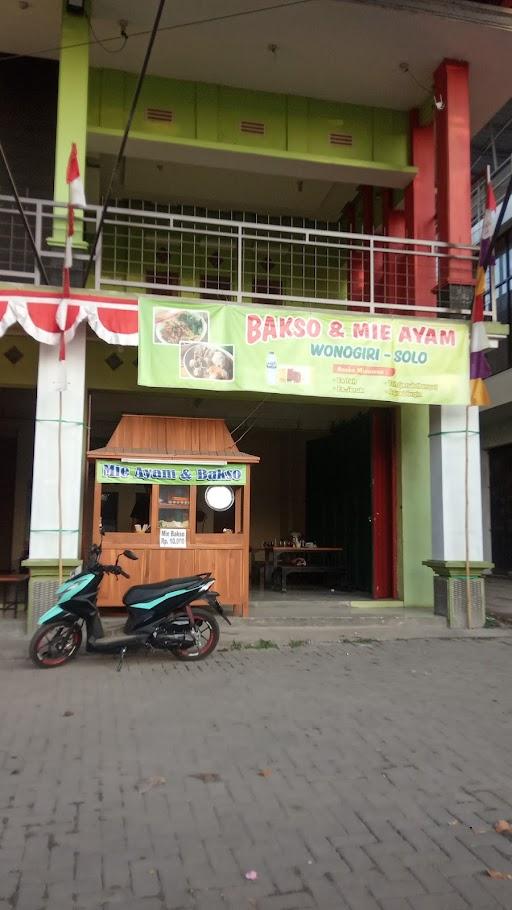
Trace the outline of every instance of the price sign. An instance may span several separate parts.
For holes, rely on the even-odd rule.
[[[160,548],[186,548],[187,544],[186,539],[186,529],[176,528],[160,528]]]

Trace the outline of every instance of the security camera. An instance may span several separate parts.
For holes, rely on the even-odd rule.
[[[434,103],[435,107],[438,111],[442,111],[445,110],[445,103],[441,96],[438,100],[435,96],[434,99]]]

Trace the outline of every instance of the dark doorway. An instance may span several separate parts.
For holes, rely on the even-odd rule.
[[[307,455],[307,537],[319,546],[342,546],[344,554],[347,588],[370,593],[375,599],[396,597],[396,514],[394,412],[387,408],[377,408],[333,427],[331,435],[308,443]]]
[[[0,438],[0,463],[2,467],[0,474],[0,502],[3,506],[0,510],[0,571],[9,571],[11,567],[12,533],[14,510],[17,444],[15,438]]]
[[[370,415],[366,413],[336,425],[329,436],[310,442],[307,449],[307,511],[306,515],[307,539],[315,542],[319,546],[339,546],[343,548],[348,588],[368,592],[372,590],[371,491],[371,424]]]
[[[372,504],[371,513],[373,572],[372,583],[372,594],[375,599],[397,597],[396,570],[396,515],[395,412],[388,408],[375,408],[371,413],[371,496]]]
[[[506,445],[489,450],[490,474],[491,528],[492,552],[492,559],[495,565],[495,573],[508,573],[512,571],[512,445]]]

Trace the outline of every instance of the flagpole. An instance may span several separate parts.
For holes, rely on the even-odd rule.
[[[501,204],[501,208],[497,218],[493,233],[483,265],[486,270],[492,258],[500,229],[504,219],[505,213],[512,195],[512,174],[511,176],[503,200]]]
[[[59,585],[63,584],[63,569],[62,546],[62,528],[63,524],[62,505],[62,417],[63,407],[62,390],[59,390],[58,439],[58,487],[57,491],[58,511],[58,525],[59,529],[58,538],[58,569]]]
[[[465,496],[465,566],[466,588],[466,603],[468,627],[470,630],[473,624],[472,597],[472,591],[470,573],[470,568],[469,525],[469,415],[470,405],[466,405],[465,444],[465,459],[464,474]]]

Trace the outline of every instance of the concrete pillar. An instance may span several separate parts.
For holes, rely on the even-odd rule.
[[[434,88],[436,100],[443,106],[436,108],[435,122],[436,142],[436,171],[437,191],[436,202],[439,239],[448,243],[471,244],[471,200],[469,70],[468,64],[462,61],[444,60],[434,73]],[[472,263],[464,258],[464,252],[453,250],[453,257],[440,261],[439,288],[438,292],[441,305],[452,308],[470,308],[473,294]]]
[[[426,563],[435,571],[434,610],[446,616],[451,626],[462,627],[468,626],[466,544],[466,494],[465,471],[466,431],[466,408],[462,406],[433,406],[430,410],[430,457],[432,536],[432,558]],[[478,407],[470,407],[468,438],[468,501],[467,508],[469,573],[471,581],[471,626],[482,626],[485,621],[485,604],[482,571],[490,565],[484,561],[483,544],[479,421]]]
[[[58,346],[40,344],[36,413],[29,556],[26,565],[30,570],[28,626],[52,603],[57,582],[59,566],[59,520],[58,497],[59,430],[59,389],[62,385],[62,366],[59,362]],[[62,393],[61,436],[62,468],[61,481],[62,515],[61,536],[63,565],[66,573],[78,564],[80,554],[84,459],[85,364],[86,354],[86,329],[84,323],[78,327],[75,337],[66,347],[66,387]]]
[[[462,406],[432,406],[430,417],[431,486],[432,522],[432,558],[439,560],[465,560],[465,442],[466,408]],[[469,561],[482,561],[483,554],[479,419],[478,408],[472,406],[469,410],[468,468],[469,506],[468,512],[469,524]]]
[[[72,143],[76,143],[80,170],[83,180],[86,173],[86,154],[89,64],[89,25],[87,16],[67,13],[65,1],[62,6],[61,47],[59,70],[54,187],[54,200],[58,202],[67,202],[68,190],[66,182],[66,170]],[[47,240],[50,246],[63,246],[65,242],[66,220],[67,214],[65,209],[55,209],[52,236]],[[87,244],[83,241],[83,225],[81,214],[77,211],[75,215],[75,231],[73,246],[86,248]]]

